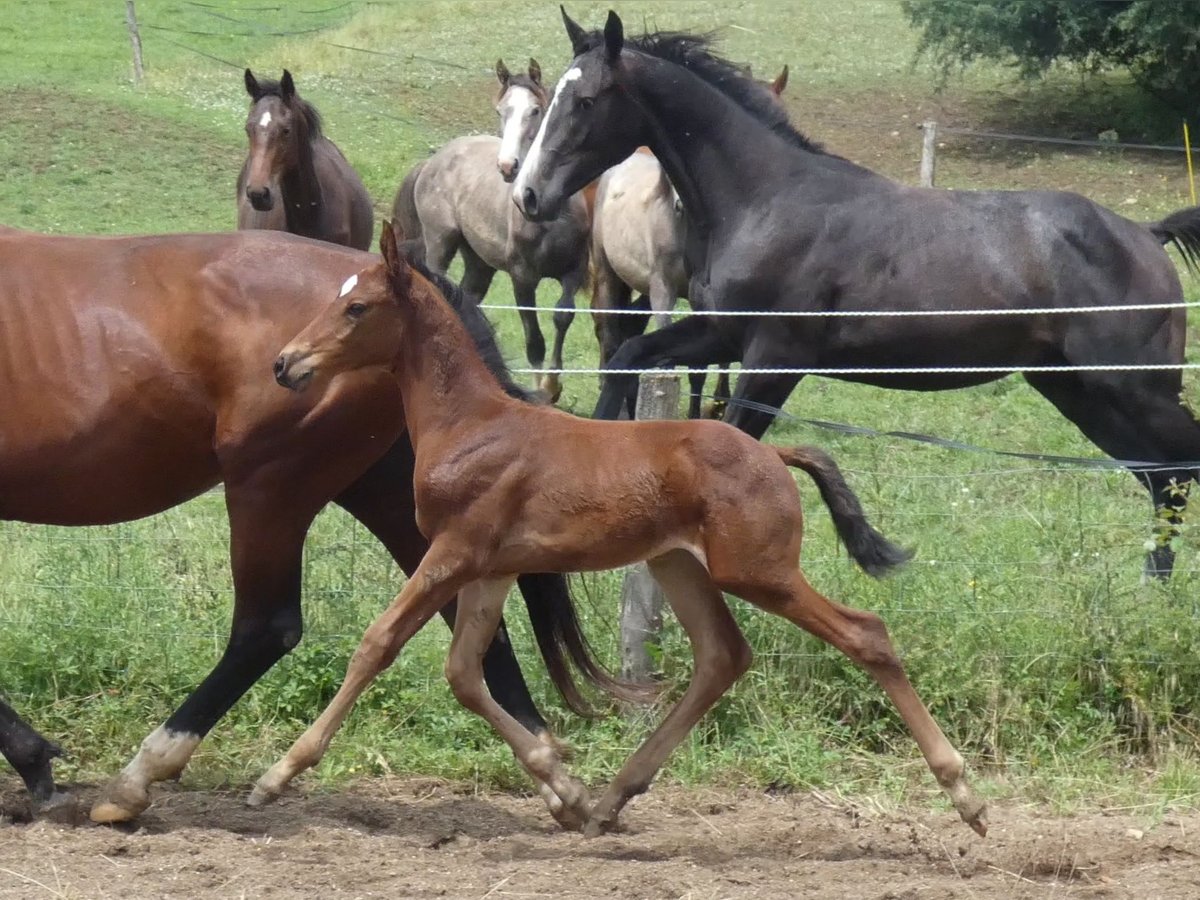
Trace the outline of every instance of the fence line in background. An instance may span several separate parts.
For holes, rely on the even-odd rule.
[[[807,375],[841,376],[876,375],[964,374],[970,375],[1032,373],[1043,374],[1085,372],[1182,371],[1200,369],[1200,363],[1182,363],[1178,364],[1121,364],[1042,366],[1023,366],[995,365],[966,367],[895,367],[767,368],[718,366],[697,368],[677,367],[672,370],[682,374]],[[642,375],[664,371],[664,369],[585,368],[514,368],[509,370],[514,374],[531,374]]]
[[[1200,306],[1200,301],[1165,302],[1067,307],[993,308],[902,310],[865,309],[861,310],[727,310],[677,309],[671,314],[683,317],[700,316],[715,318],[729,317],[782,318],[879,318],[1042,315],[1153,310],[1188,309]],[[555,314],[558,309],[549,307],[480,303],[477,308],[485,310],[531,311],[544,314]],[[580,307],[571,312],[589,315],[651,315],[646,309],[609,309],[590,307]]]

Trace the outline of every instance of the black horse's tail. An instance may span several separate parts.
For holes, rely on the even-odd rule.
[[[814,480],[824,501],[830,510],[836,530],[852,558],[871,576],[880,577],[909,560],[913,553],[892,543],[869,524],[858,499],[845,480],[833,459],[826,453],[814,447],[775,448],[782,461],[787,465],[802,469]]]
[[[542,573],[522,575],[517,582],[524,598],[535,638],[551,679],[567,705],[579,715],[590,717],[596,714],[582,694],[571,670],[572,665],[588,681],[601,690],[623,701],[638,703],[652,703],[660,693],[658,686],[635,683],[614,677],[596,659],[590,644],[582,631],[565,575]]]
[[[425,165],[423,160],[413,167],[405,177],[395,197],[393,205],[393,221],[407,242],[406,254],[410,260],[416,259],[424,263],[424,243],[421,223],[415,204],[415,185]]]
[[[1164,244],[1173,243],[1180,253],[1188,269],[1194,274],[1200,274],[1200,206],[1185,208],[1175,212],[1160,221],[1148,223],[1147,228]]]

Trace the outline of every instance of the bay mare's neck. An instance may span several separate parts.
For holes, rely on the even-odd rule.
[[[433,285],[414,273],[409,297],[401,298],[402,324],[395,370],[400,387],[408,430],[415,451],[419,453],[421,440],[441,430],[464,421],[477,421],[510,399],[480,356],[467,330],[450,306]]]
[[[299,143],[297,165],[284,172],[280,180],[281,197],[284,207],[288,231],[302,236],[319,237],[318,228],[323,201],[322,193],[315,166],[315,141],[306,133],[296,135]]]

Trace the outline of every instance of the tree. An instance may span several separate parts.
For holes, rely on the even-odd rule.
[[[1200,110],[1200,3],[1190,0],[968,0],[903,0],[902,6],[914,28],[921,29],[919,52],[928,53],[947,71],[983,58],[1013,64],[1024,77],[1042,76],[1056,61],[1074,64],[1092,71],[1125,67],[1142,88],[1190,117]]]

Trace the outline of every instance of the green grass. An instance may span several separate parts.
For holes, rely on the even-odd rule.
[[[881,530],[919,550],[913,565],[892,580],[873,583],[850,566],[835,544],[827,514],[807,481],[801,484],[809,515],[804,568],[831,597],[882,613],[922,695],[994,794],[1055,803],[1161,808],[1195,804],[1200,788],[1195,739],[1200,692],[1196,535],[1181,540],[1179,576],[1167,586],[1138,583],[1151,510],[1142,490],[1123,472],[1092,472],[817,429],[799,421],[780,421],[769,436],[776,443],[818,442],[836,455]],[[493,128],[491,69],[498,55],[516,66],[533,54],[552,78],[567,61],[565,39],[553,4],[463,2],[277,5],[247,0],[214,10],[182,0],[138,3],[148,66],[145,86],[132,86],[122,3],[22,2],[0,25],[0,222],[58,232],[141,232],[227,229],[234,221],[233,185],[244,151],[241,65],[272,76],[287,65],[385,212],[407,167],[454,134]],[[213,494],[152,520],[106,529],[54,529],[5,523],[0,550],[0,682],[11,701],[72,751],[60,770],[68,777],[98,778],[114,770],[207,672],[223,647],[232,603],[221,498]],[[798,124],[833,148],[905,180],[915,179],[920,143],[912,124],[930,116],[955,124],[1090,137],[1111,126],[1125,139],[1174,140],[1172,119],[1117,78],[1082,82],[1069,72],[1028,87],[996,67],[975,69],[939,90],[893,3],[778,3],[653,2],[622,8],[631,24],[722,30],[726,52],[764,74],[791,63],[790,109]],[[736,601],[735,612],[757,653],[755,668],[674,754],[666,778],[825,787],[925,802],[936,790],[883,695],[835,652]],[[281,752],[332,694],[363,628],[402,583],[398,572],[371,538],[338,512],[319,519],[305,561],[306,640],[213,731],[186,777],[191,784],[246,783]],[[490,729],[455,705],[441,677],[447,634],[436,626],[419,635],[358,709],[313,778],[335,782],[358,773],[421,773],[516,787],[526,782]],[[995,448],[1092,457],[1097,451],[1030,389],[1014,379],[948,394],[905,394],[809,378],[787,406],[792,415],[939,435]],[[951,140],[940,158],[942,184],[957,187],[1060,187],[1081,190],[1138,218],[1156,217],[1187,202],[1176,158]],[[651,727],[653,716],[582,723],[560,713],[514,604],[515,640],[540,702],[579,752],[573,765],[591,780],[608,776]],[[593,640],[612,660],[619,576],[583,578],[578,593]],[[691,668],[687,642],[669,625],[660,654],[673,697]],[[568,366],[595,365],[590,322],[580,316],[567,342]],[[568,377],[562,405],[587,414],[597,398],[594,377]],[[520,365],[523,349],[516,315],[495,316],[508,358]],[[570,10],[582,23],[601,23],[606,4],[577,2]],[[499,277],[488,302],[512,303],[508,283]],[[326,29],[280,38],[264,33]]]

